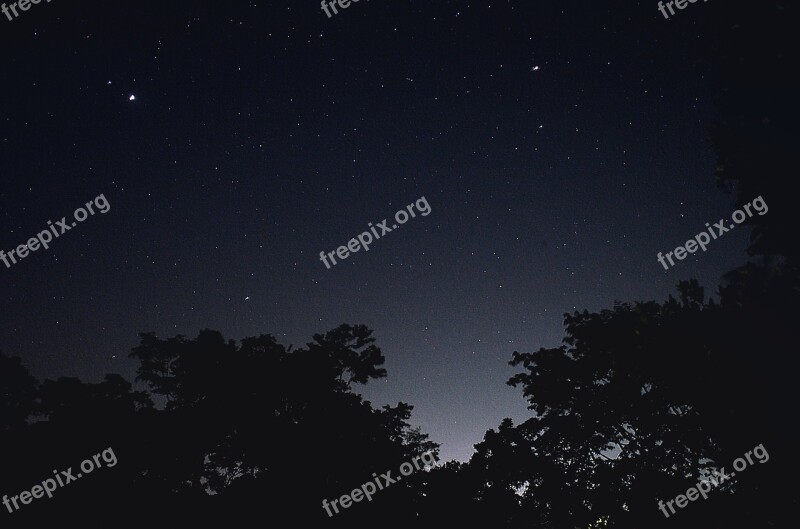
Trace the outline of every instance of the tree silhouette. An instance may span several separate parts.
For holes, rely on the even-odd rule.
[[[385,377],[384,358],[367,327],[344,325],[317,336],[303,349],[286,348],[269,335],[246,338],[238,344],[215,331],[203,330],[194,340],[181,336],[164,339],[145,332],[130,355],[139,361],[137,380],[147,385],[149,391],[137,391],[119,375],[109,375],[97,385],[66,377],[38,385],[17,360],[0,356],[6,398],[3,402],[4,446],[17,454],[17,464],[6,470],[2,484],[15,494],[50,476],[54,468],[64,469],[110,446],[118,455],[118,466],[103,471],[105,475],[62,488],[49,502],[12,513],[16,520],[39,524],[92,512],[97,519],[116,519],[120,511],[129,513],[124,523],[163,526],[191,523],[248,523],[264,517],[264,504],[269,501],[271,516],[290,515],[292,520],[341,525],[364,523],[376,515],[376,509],[401,509],[423,497],[411,477],[361,509],[344,512],[331,521],[321,506],[322,498],[334,499],[373,479],[372,473],[397,468],[400,464],[437,446],[409,422],[413,407],[403,403],[376,409],[353,391],[354,385]]]
[[[737,304],[706,301],[696,280],[678,284],[681,300],[616,305],[612,310],[566,314],[564,346],[527,353],[514,352],[510,365],[522,368],[508,383],[521,389],[534,416],[516,427],[506,418],[496,432],[490,429],[467,465],[434,471],[429,495],[447,504],[458,498],[471,518],[505,527],[639,527],[694,526],[735,527],[777,524],[786,519],[794,494],[785,488],[787,467],[756,465],[734,481],[719,485],[708,500],[695,503],[666,520],[657,504],[674,498],[718,468],[731,468],[731,462],[762,442],[771,453],[786,458],[791,454],[782,443],[778,417],[769,412],[774,405],[770,368],[754,358],[755,346],[772,343],[753,334],[751,313]],[[425,516],[431,521],[443,519],[430,504]],[[774,336],[776,345],[785,344],[786,334]],[[450,492],[443,484],[461,484]]]
[[[0,387],[2,391],[0,395],[0,433],[20,428],[24,425],[25,421],[32,411],[32,406],[36,395],[38,383],[35,379],[21,363],[19,358],[9,358],[0,351]]]

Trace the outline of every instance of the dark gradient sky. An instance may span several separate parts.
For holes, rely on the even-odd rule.
[[[503,418],[528,416],[520,391],[506,386],[511,353],[559,345],[564,311],[609,309],[615,301],[664,300],[679,279],[697,277],[711,293],[723,272],[744,262],[747,232],[740,227],[665,273],[655,259],[734,210],[733,199],[714,187],[715,160],[706,135],[716,109],[710,77],[695,54],[720,2],[693,4],[667,22],[656,9],[657,2],[486,2],[362,0],[328,20],[317,2],[74,2],[58,0],[36,5],[13,22],[0,17],[3,81],[0,90],[0,248],[8,251],[102,192],[111,204],[110,213],[95,216],[11,268],[0,265],[0,349],[23,360],[37,377],[77,376],[92,382],[113,371],[133,378],[135,364],[126,357],[141,331],[194,337],[201,328],[214,328],[235,339],[267,332],[296,347],[342,322],[368,324],[387,358],[388,379],[365,387],[363,394],[378,405],[406,401],[416,406],[412,419],[441,444],[444,458],[468,459],[472,445]],[[319,251],[330,251],[423,195],[433,209],[329,270],[319,261]]]

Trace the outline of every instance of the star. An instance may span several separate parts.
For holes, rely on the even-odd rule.
[[[135,95],[131,94],[129,97],[129,101],[134,101],[135,99]]]

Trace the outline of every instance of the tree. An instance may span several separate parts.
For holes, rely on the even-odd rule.
[[[31,412],[38,387],[38,382],[21,363],[18,357],[9,358],[0,351],[0,387],[2,391],[0,395],[0,433],[6,432],[20,428],[24,425]]]
[[[202,331],[194,341],[181,336],[165,340],[146,333],[130,356],[141,361],[137,379],[146,382],[154,393],[166,397],[167,424],[162,425],[178,443],[165,447],[163,477],[177,491],[206,489],[220,499],[219,511],[245,513],[260,506],[260,498],[271,497],[277,509],[291,510],[314,521],[325,515],[320,506],[324,497],[335,498],[370,479],[373,472],[395,466],[436,446],[408,423],[413,407],[403,403],[377,410],[352,391],[354,385],[385,377],[384,357],[366,326],[342,325],[324,334],[316,334],[306,347],[293,350],[280,345],[270,334],[244,339],[239,345],[210,330]],[[405,488],[399,487],[385,498],[398,496]],[[369,516],[370,509],[364,508],[359,516]]]

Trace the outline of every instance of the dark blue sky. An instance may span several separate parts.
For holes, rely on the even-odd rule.
[[[343,322],[368,324],[387,358],[388,379],[365,387],[363,394],[378,405],[406,401],[416,406],[412,420],[441,444],[444,458],[466,459],[487,428],[528,416],[519,390],[508,387],[510,353],[559,345],[564,311],[609,309],[615,301],[664,300],[679,279],[695,277],[712,293],[722,273],[744,262],[747,232],[741,227],[666,272],[655,259],[734,210],[733,197],[717,190],[707,130],[715,115],[714,90],[701,58],[703,32],[721,3],[696,4],[667,22],[652,2],[477,2],[361,1],[328,20],[316,2],[68,2],[39,3],[15,21],[0,20],[0,43],[4,50],[0,132],[0,248],[7,252],[102,192],[111,204],[109,214],[96,215],[8,270],[0,264],[0,350],[22,358],[37,377],[77,376],[93,382],[109,371],[132,377],[136,366],[126,356],[140,332],[193,336],[206,327],[236,339],[267,332],[296,347]],[[329,270],[318,258],[424,195],[432,209]]]

